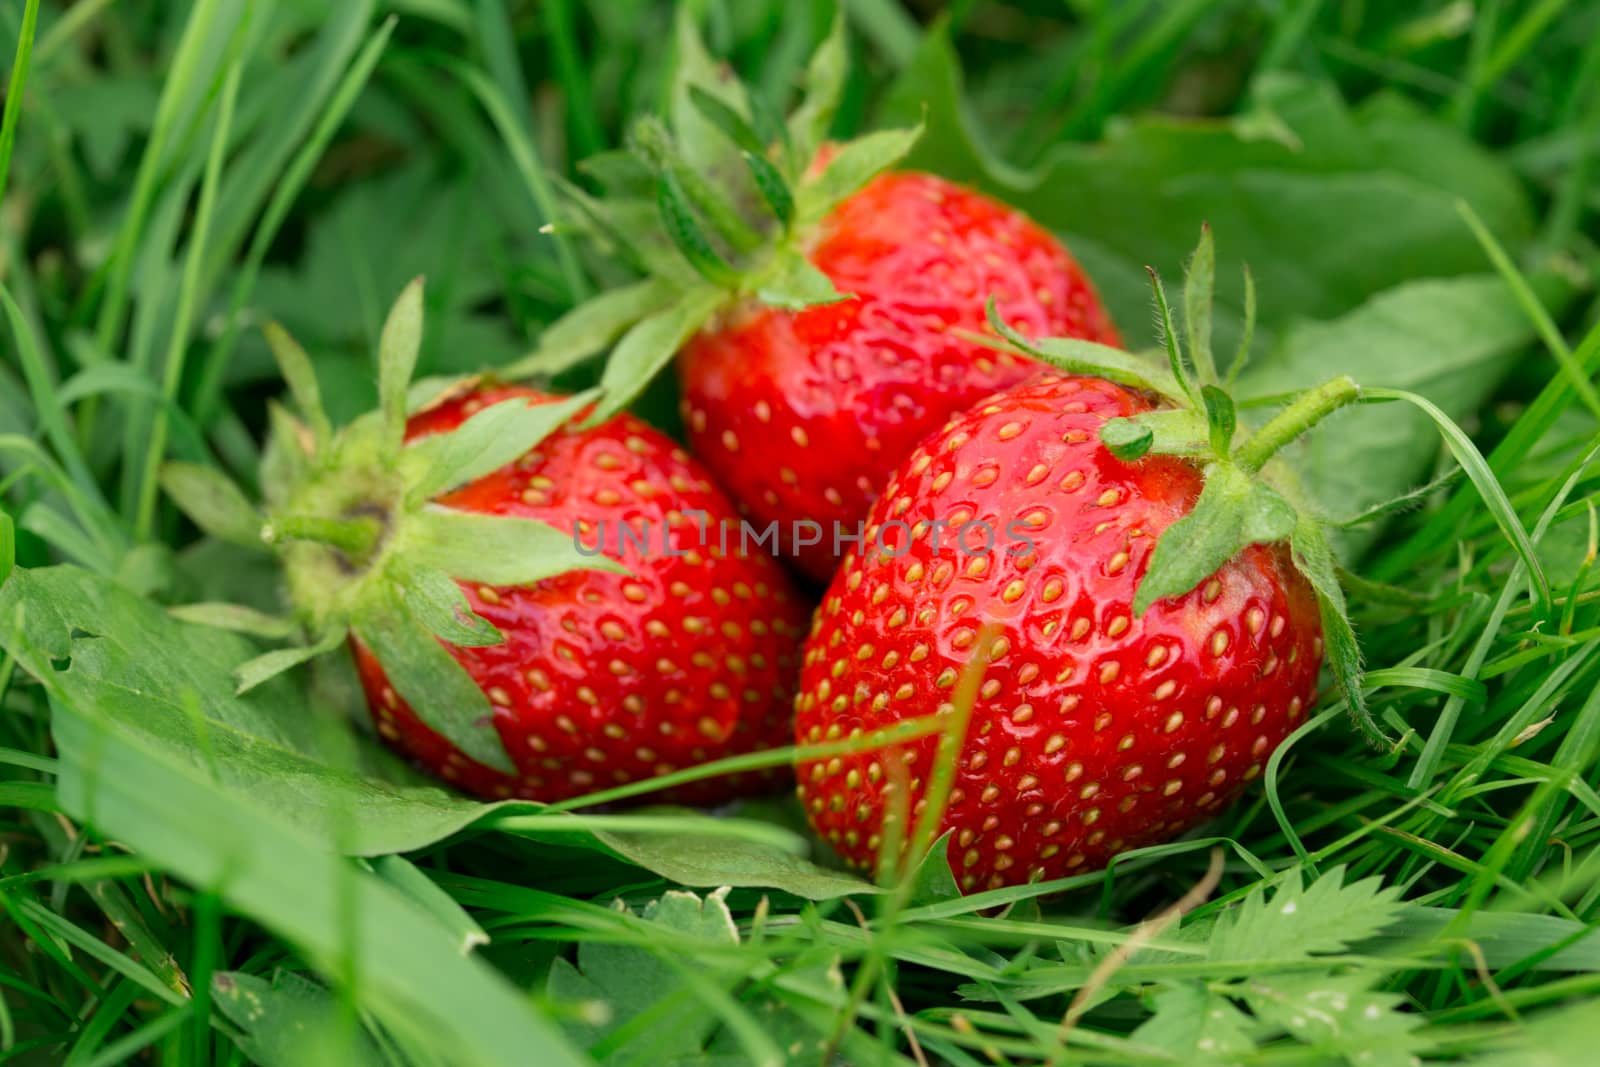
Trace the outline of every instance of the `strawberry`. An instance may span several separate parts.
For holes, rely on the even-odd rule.
[[[437,499],[438,505],[465,512],[526,517],[548,523],[624,564],[630,573],[577,569],[525,586],[461,585],[472,610],[506,636],[504,642],[484,647],[452,647],[451,652],[495,706],[495,727],[517,770],[510,776],[474,762],[421,721],[390,685],[375,654],[356,640],[356,661],[378,732],[391,745],[435,774],[481,796],[517,796],[548,801],[655,776],[711,759],[788,743],[794,669],[806,612],[781,571],[766,555],[722,551],[718,528],[734,521],[732,506],[699,465],[663,434],[634,417],[621,414],[590,430],[558,430],[517,461]],[[453,430],[478,411],[514,396],[545,404],[554,399],[529,389],[474,389],[412,417],[407,439]],[[746,782],[723,777],[674,796],[708,803],[734,796]],[[624,528],[653,533],[645,546],[617,534]],[[657,551],[661,531],[670,531],[675,555]]]
[[[280,330],[268,332],[305,420],[275,411],[277,427],[265,467],[266,507],[258,512],[214,473],[174,463],[166,470],[168,489],[207,530],[280,554],[296,614],[315,640],[303,648],[274,651],[239,668],[244,686],[349,640],[377,731],[390,746],[446,781],[480,796],[559,800],[788,741],[792,681],[805,610],[779,567],[763,553],[745,555],[739,538],[726,533],[734,508],[699,465],[670,439],[632,416],[618,415],[586,430],[572,424],[594,406],[595,394],[561,398],[530,389],[468,382],[413,386],[409,405],[406,386],[420,328],[420,287],[412,286],[392,312],[379,367],[384,409],[334,434],[320,408],[308,359]],[[755,783],[723,778],[678,791],[676,798],[710,803]],[[216,505],[225,496],[234,502],[231,515]]]
[[[968,335],[987,329],[982,304],[991,294],[1024,330],[1115,343],[1117,335],[1084,273],[1058,241],[1017,211],[938,177],[890,169],[911,149],[919,130],[883,130],[843,144],[825,140],[847,68],[841,21],[811,61],[805,97],[786,123],[771,116],[706,55],[686,6],[679,9],[677,74],[666,119],[645,118],[632,133],[632,156],[605,155],[587,167],[610,195],[600,200],[569,188],[569,224],[632,260],[646,278],[582,304],[544,333],[539,351],[513,367],[510,374],[555,374],[616,341],[602,381],[606,393],[597,420],[629,403],[676,354],[689,443],[758,525],[775,524],[778,550],[824,581],[884,480],[915,443],[955,411],[1038,370],[1026,353],[988,349]]]
[[[1204,346],[1193,352],[1203,390],[1173,347],[1172,374],[1083,342],[1029,342],[997,322],[1011,339],[1068,371],[1093,369],[1117,380],[1048,371],[957,415],[917,447],[868,513],[866,539],[834,576],[805,647],[796,729],[802,745],[858,739],[859,750],[800,763],[800,796],[815,827],[853,865],[870,868],[887,852],[886,838],[907,841],[904,811],[952,835],[947,854],[964,891],[1091,871],[1119,852],[1171,837],[1216,813],[1262,772],[1273,749],[1302,721],[1313,703],[1326,633],[1337,647],[1341,682],[1351,684],[1354,646],[1322,532],[1297,504],[1288,475],[1270,457],[1284,442],[1358,393],[1346,378],[1312,391],[1237,444],[1233,411]],[[896,723],[935,715],[951,745],[944,755],[935,735],[885,747],[873,737]],[[954,760],[946,796],[933,789],[942,758]],[[1208,273],[1192,306],[1210,308]],[[1196,261],[1212,261],[1208,235]]]
[[[835,528],[853,531],[889,474],[920,440],[956,411],[1039,370],[1023,353],[990,350],[960,335],[985,329],[983,300],[994,293],[1007,320],[1030,335],[1062,335],[1115,344],[1117,337],[1087,278],[1057,240],[1026,217],[977,193],[931,175],[891,171],[840,203],[819,226],[808,259],[839,289],[855,299],[792,311],[748,301],[694,336],[677,360],[690,444],[755,519],[811,519],[822,528],[817,544],[795,546],[801,569],[824,581],[836,568]]]

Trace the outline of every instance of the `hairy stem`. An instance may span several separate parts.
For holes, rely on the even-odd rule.
[[[1236,449],[1234,457],[1238,464],[1249,473],[1256,473],[1280,450],[1333,412],[1359,399],[1361,394],[1360,388],[1349,376],[1340,376],[1301,394],[1277,415]]]

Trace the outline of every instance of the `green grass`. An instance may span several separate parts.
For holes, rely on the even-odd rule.
[[[249,486],[277,383],[258,326],[278,319],[312,352],[327,407],[341,420],[377,402],[371,359],[388,304],[413,275],[428,275],[426,374],[501,367],[536,350],[541,329],[581,297],[631,278],[559,227],[556,187],[661,99],[671,6],[648,1],[352,0],[332,7],[275,0],[0,0],[6,95],[0,131],[0,1052],[0,1064],[352,1064],[694,1063],[1339,1064],[1587,1062],[1600,1021],[1600,541],[1594,163],[1600,115],[1600,11],[1574,2],[1437,3],[977,1],[952,5],[948,43],[922,3],[851,2],[851,74],[837,134],[927,118],[913,161],[1010,198],[1068,239],[1134,344],[1154,342],[1143,265],[1174,279],[1203,219],[1218,236],[1218,347],[1237,342],[1247,259],[1259,288],[1260,326],[1241,395],[1261,400],[1343,371],[1380,390],[1425,396],[1445,428],[1392,402],[1342,413],[1291,459],[1329,510],[1349,515],[1464,466],[1402,513],[1341,535],[1373,713],[1396,743],[1369,750],[1329,694],[1237,806],[1187,839],[1121,856],[1109,871],[960,897],[938,847],[907,881],[873,888],[830,866],[788,798],[751,800],[728,812],[594,810],[629,790],[550,808],[480,807],[422,784],[346,724],[359,699],[338,662],[234,696],[228,671],[262,649],[246,638],[179,626],[161,605],[223,599],[277,611],[271,571],[187,528],[155,489],[161,459],[216,463]],[[832,16],[827,0],[701,0],[707,40],[773,103],[782,104]],[[671,395],[653,389],[640,409],[671,427]],[[598,376],[587,363],[562,375],[574,389]]]

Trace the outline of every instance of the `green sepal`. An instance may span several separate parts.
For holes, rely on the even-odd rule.
[[[700,283],[701,277],[683,257],[666,232],[656,200],[656,178],[647,171],[646,190],[637,196],[597,198],[557,175],[554,180],[568,209],[568,221],[580,224],[580,232],[595,242],[600,251],[622,258],[643,273],[678,286],[690,286]]]
[[[419,277],[408,284],[390,310],[380,335],[378,350],[378,380],[380,407],[384,429],[383,445],[388,454],[397,454],[403,441],[407,416],[406,398],[420,353],[423,327],[423,280]]]
[[[778,169],[762,153],[744,152],[742,156],[758,191],[782,227],[787,229],[795,219],[797,208],[793,193],[787,181]]]
[[[504,635],[491,623],[474,612],[459,584],[443,571],[433,567],[418,565],[406,565],[399,568],[394,576],[406,603],[416,618],[438,638],[460,647],[485,647],[503,643]]]
[[[1133,610],[1138,617],[1158,600],[1182,596],[1194,589],[1250,544],[1279,541],[1289,537],[1296,528],[1299,513],[1274,488],[1255,480],[1232,464],[1213,462],[1205,468],[1205,484],[1191,512],[1171,524],[1159,539],[1135,595]]]
[[[586,157],[576,164],[577,170],[591,179],[610,195],[638,198],[651,196],[655,176],[653,170],[636,154],[624,147],[602,151]]]
[[[1224,386],[1231,389],[1248,361],[1253,339],[1257,309],[1257,295],[1252,272],[1247,264],[1243,264],[1242,269],[1244,289],[1243,326],[1238,346],[1228,368],[1224,381]]]
[[[1227,392],[1215,385],[1207,384],[1202,387],[1201,391],[1204,404],[1210,444],[1214,454],[1221,456],[1229,453],[1233,437],[1237,428],[1237,417],[1234,402]]]
[[[471,483],[519,459],[597,398],[600,391],[591,390],[550,403],[531,403],[527,397],[512,397],[475,413],[454,430],[421,438],[406,447],[402,461],[408,478],[408,504],[417,505],[451,489]]]
[[[639,320],[670,305],[678,297],[678,290],[661,278],[651,277],[639,282],[604,292],[577,306],[545,328],[538,338],[538,348],[497,372],[507,379],[554,375],[571,368],[602,351]]]
[[[788,310],[798,310],[806,307],[834,303],[851,298],[851,294],[839,292],[828,277],[797,251],[786,248],[780,250],[774,261],[772,273],[764,279],[757,291],[757,298],[768,305]]]
[[[277,401],[269,400],[267,406],[269,431],[261,458],[259,474],[263,500],[268,509],[282,505],[292,487],[302,481],[309,473],[315,443],[312,431]]]
[[[1156,319],[1163,346],[1168,358],[1170,374],[1182,391],[1182,399],[1196,409],[1203,408],[1203,403],[1185,362],[1179,340],[1175,321],[1160,276],[1153,267],[1146,267],[1151,284],[1156,310]]]
[[[1210,445],[1207,422],[1189,409],[1169,408],[1109,420],[1103,425],[1100,434],[1101,440],[1114,455],[1129,463],[1147,454],[1189,456],[1207,454]]]
[[[168,607],[168,614],[182,621],[273,640],[286,639],[295,633],[298,624],[292,619],[271,615],[243,605],[221,602],[198,602]]]
[[[263,326],[263,333],[281,374],[287,385],[302,418],[308,425],[319,452],[326,447],[332,435],[332,429],[321,398],[320,387],[311,359],[305,351],[278,323],[270,321]]]
[[[253,548],[263,548],[261,533],[264,520],[233,480],[214,468],[173,460],[162,467],[160,477],[162,487],[184,513],[205,532],[221,540]]]
[[[347,636],[344,627],[334,627],[313,645],[273,650],[245,662],[235,669],[236,695],[242,695],[285,672],[331,651],[339,646]]]
[[[740,150],[757,154],[764,153],[765,147],[748,119],[722,99],[706,91],[698,85],[689,85],[687,90],[690,101],[696,111],[709,123]]]
[[[704,324],[725,297],[720,291],[707,287],[683,293],[676,303],[637,322],[618,342],[608,361],[600,383],[604,397],[584,426],[592,426],[603,422],[631,404],[659,371],[667,365],[686,340]]]
[[[516,772],[493,725],[494,710],[485,693],[412,610],[398,589],[388,582],[381,583],[353,621],[354,636],[374,655],[395,691],[424,723],[471,759],[508,775]]]
[[[823,144],[841,101],[848,70],[848,56],[843,5],[837,10],[829,33],[810,58],[804,78],[804,97],[791,116],[787,125],[792,173],[798,173],[807,165]]]
[[[1013,346],[1041,361],[1069,373],[1098,377],[1133,388],[1157,394],[1174,402],[1182,402],[1186,395],[1171,375],[1154,363],[1110,346],[1073,338],[1050,338],[1028,339],[1019,333],[1000,317],[994,298],[990,297],[986,305],[987,320],[994,330]]]
[[[690,205],[677,175],[667,171],[660,176],[657,187],[657,204],[660,217],[676,249],[701,277],[712,284],[724,288],[732,288],[738,285],[740,276],[719,253],[705,232]]]
[[[1354,726],[1374,746],[1388,745],[1393,741],[1372,716],[1365,700],[1360,649],[1349,615],[1332,550],[1320,525],[1312,517],[1301,515],[1290,538],[1291,555],[1295,566],[1311,585],[1317,599],[1328,663],[1346,704]]]
[[[524,585],[573,570],[605,570],[627,574],[627,568],[609,558],[580,551],[576,536],[538,520],[460,511],[430,505],[407,517],[402,550],[409,561],[436,568],[461,581],[478,582],[493,586]]]
[[[1185,322],[1189,355],[1203,386],[1215,387],[1220,381],[1212,350],[1212,318],[1215,282],[1215,253],[1213,239],[1209,224],[1202,224],[1199,242],[1189,261],[1185,276],[1184,294]]]
[[[912,128],[879,131],[865,135],[840,146],[821,173],[802,184],[798,192],[798,217],[802,223],[817,223],[839,203],[857,191],[879,173],[893,166],[906,156],[922,133],[920,124]]]
[[[1325,525],[1345,529],[1352,528],[1399,514],[1421,505],[1431,495],[1458,482],[1464,475],[1463,468],[1455,467],[1427,483],[1380,502],[1356,514],[1344,517],[1322,518]]]

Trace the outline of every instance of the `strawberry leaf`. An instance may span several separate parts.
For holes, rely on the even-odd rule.
[[[509,379],[553,375],[573,367],[604,349],[639,320],[670,305],[678,296],[677,289],[662,278],[652,277],[645,280],[605,292],[579,305],[545,328],[539,336],[536,350],[497,372]]]
[[[1307,886],[1302,883],[1300,868],[1290,868],[1270,893],[1267,883],[1256,886],[1238,906],[1223,912],[1211,932],[1207,953],[1213,961],[1289,963],[1344,951],[1351,945],[1371,937],[1395,922],[1403,909],[1400,887],[1383,887],[1381,878],[1371,877],[1345,885],[1344,868],[1338,866]]]
[[[1226,998],[1210,991],[1198,982],[1182,982],[1163,986],[1150,997],[1154,1014],[1134,1031],[1131,1037],[1138,1045],[1180,1053],[1181,1062],[1201,1067],[1235,1063],[1255,1050],[1255,1043],[1248,1034],[1252,1022]]]
[[[437,568],[459,581],[477,582],[495,586],[525,585],[572,570],[606,570],[626,573],[626,568],[611,559],[581,551],[574,535],[533,519],[472,513],[430,506],[407,519],[402,550],[408,560],[424,566]]]
[[[657,208],[667,233],[677,250],[702,278],[716,286],[733,289],[739,282],[739,274],[719,253],[706,234],[695,214],[681,183],[679,175],[667,171],[662,173],[657,185]]]
[[[346,634],[342,628],[332,629],[313,645],[275,650],[266,653],[240,664],[235,671],[236,695],[243,695],[283,673],[333,650],[345,640]]]
[[[1215,385],[1207,384],[1201,388],[1212,451],[1217,455],[1228,455],[1237,425],[1237,418],[1234,402],[1227,392]]]
[[[485,694],[412,609],[398,588],[381,586],[352,623],[355,636],[374,654],[394,688],[421,720],[469,758],[505,774],[516,772],[493,725],[493,708]]]
[[[457,582],[442,570],[426,566],[410,566],[402,569],[397,583],[407,605],[418,620],[432,633],[440,639],[461,647],[485,647],[503,643],[504,635],[489,622],[474,612]]]
[[[454,430],[421,438],[406,447],[407,462],[419,466],[408,497],[416,504],[451,489],[469,484],[519,459],[598,397],[598,390],[591,390],[552,403],[532,403],[525,397],[513,397],[477,412]]]
[[[639,321],[620,340],[608,361],[600,384],[605,396],[585,425],[592,426],[605,421],[629,405],[672,358],[685,341],[707,320],[722,298],[722,293],[708,288],[683,294],[677,303]]]
[[[205,532],[218,539],[248,547],[261,548],[263,519],[234,482],[215,468],[180,462],[169,462],[163,466],[160,476],[162,487],[184,513]]]
[[[1404,998],[1399,994],[1370,991],[1373,976],[1358,972],[1339,975],[1273,975],[1249,980],[1242,989],[1243,998],[1257,1017],[1278,1027],[1297,1040],[1321,1052],[1341,1057],[1353,1067],[1418,1067],[1417,1053],[1431,1047],[1432,1041],[1414,1032],[1424,1023],[1423,1018],[1396,1010]]]
[[[407,413],[406,398],[421,347],[423,324],[423,280],[419,277],[407,285],[391,309],[380,336],[378,355],[378,370],[380,405],[383,415],[385,445],[390,454],[398,453],[404,436]]]
[[[1181,596],[1193,589],[1250,544],[1283,540],[1294,532],[1298,514],[1273,488],[1255,481],[1231,463],[1212,463],[1206,467],[1204,487],[1192,510],[1169,527],[1159,539],[1137,591],[1133,605],[1134,614],[1141,615],[1157,600]]]
[[[676,64],[672,80],[670,112],[671,124],[684,160],[698,174],[710,174],[725,170],[735,154],[735,148],[713,122],[709,121],[695,103],[692,91],[696,90],[724,104],[740,117],[748,113],[743,87],[727,68],[708,53],[696,27],[693,4],[678,5],[675,24]]]

